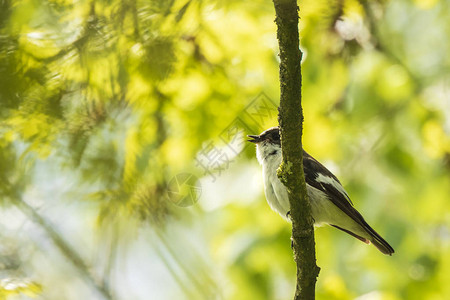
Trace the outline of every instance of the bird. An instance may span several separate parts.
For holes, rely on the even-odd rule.
[[[349,196],[336,176],[324,166],[303,149],[303,165],[307,192],[311,206],[311,211],[315,226],[321,226],[327,224],[340,230],[350,235],[367,244],[373,244],[378,250],[387,255],[392,255],[394,250],[365,220],[361,214],[355,209]],[[277,175],[277,170],[280,165],[282,158],[280,132],[279,127],[272,127],[257,135],[247,135],[249,142],[256,144],[256,156],[263,169],[264,189],[265,195],[268,203],[272,209],[280,214],[284,218],[289,220],[290,208],[287,189],[279,179]]]

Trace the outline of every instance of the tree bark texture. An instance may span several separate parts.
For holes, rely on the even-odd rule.
[[[276,14],[277,33],[280,55],[280,88],[281,92],[278,121],[280,126],[283,158],[278,174],[279,178],[288,189],[290,206],[290,216],[292,223],[292,241],[294,256],[297,267],[297,285],[294,299],[315,299],[315,285],[320,269],[316,264],[314,230],[310,204],[307,195],[303,167],[302,135],[303,117],[301,102],[301,85],[302,81],[301,70],[302,53],[299,48],[298,15],[298,8],[296,0],[273,0]]]

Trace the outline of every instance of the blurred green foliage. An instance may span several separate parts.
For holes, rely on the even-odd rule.
[[[71,1],[59,0],[4,0],[0,2],[0,237],[0,299],[22,299],[27,296],[42,299],[105,299],[291,299],[294,289],[295,268],[290,247],[290,226],[268,208],[263,196],[260,172],[251,146],[224,152],[232,143],[224,138],[233,123],[250,135],[277,124],[275,107],[256,123],[248,112],[261,96],[278,105],[279,90],[276,31],[272,1],[112,0]],[[304,145],[306,149],[339,176],[361,214],[396,248],[391,258],[330,227],[316,230],[318,265],[322,268],[317,286],[317,299],[450,299],[450,118],[450,2],[446,0],[335,0],[307,0],[299,2],[303,71]],[[178,207],[167,191],[177,174],[188,173],[199,179],[197,188],[188,190],[194,206]],[[227,158],[207,171],[198,159],[200,153],[216,154],[208,159]]]

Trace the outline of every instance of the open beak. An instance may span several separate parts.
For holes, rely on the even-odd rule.
[[[255,144],[260,142],[261,140],[259,135],[248,135],[246,136],[250,139],[246,140],[253,143],[255,143]]]

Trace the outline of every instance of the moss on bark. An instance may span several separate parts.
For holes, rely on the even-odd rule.
[[[301,103],[301,85],[302,81],[301,72],[301,65],[302,53],[299,48],[298,17],[298,8],[296,0],[273,0],[276,12],[277,36],[279,44],[280,58],[280,86],[281,92],[278,121],[280,126],[283,158],[281,165],[277,173],[280,179],[289,191],[290,215],[292,222],[292,242],[295,261],[297,265],[297,285],[294,299],[315,299],[315,285],[320,269],[316,264],[313,220],[311,216],[311,208],[307,195],[303,167],[302,135],[303,113]]]

